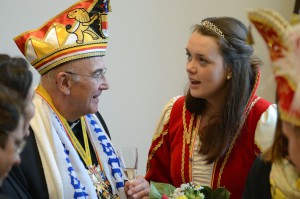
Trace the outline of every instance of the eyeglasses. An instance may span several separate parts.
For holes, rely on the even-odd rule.
[[[20,140],[11,134],[7,133],[8,132],[3,131],[5,135],[9,137],[9,136],[13,138],[14,140],[15,148],[15,152],[19,155],[21,154],[24,149],[26,145],[26,141],[27,140],[23,139]]]
[[[77,75],[87,77],[93,78],[97,80],[97,82],[102,78],[104,77],[107,70],[107,68],[101,68],[97,73],[97,75],[87,75],[76,73],[70,71],[66,71],[65,73],[73,75]]]

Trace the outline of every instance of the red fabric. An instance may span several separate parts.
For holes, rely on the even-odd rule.
[[[182,113],[184,102],[184,97],[180,97],[175,103],[172,109],[169,123],[164,126],[164,131],[169,131],[165,136],[161,136],[153,142],[150,148],[149,155],[155,150],[159,143],[163,141],[163,143],[156,151],[148,163],[148,169],[146,175],[146,180],[151,181],[169,183],[177,187],[178,187],[183,183],[189,182],[189,145],[185,145],[185,154],[184,159],[185,161],[183,173],[184,172],[185,181],[183,182],[181,166],[182,162],[183,130]],[[241,198],[248,173],[253,162],[256,157],[260,152],[254,141],[255,130],[258,122],[263,112],[272,104],[260,98],[258,101],[250,111],[244,126],[227,160],[220,179],[220,186],[226,187],[231,193],[231,198]],[[221,167],[224,161],[224,159],[217,162],[216,168],[213,174],[213,188],[217,188],[217,185]],[[186,110],[186,123],[188,128],[191,115],[192,114]],[[254,99],[258,97],[255,96]]]

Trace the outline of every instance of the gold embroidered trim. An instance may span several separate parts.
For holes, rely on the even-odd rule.
[[[186,108],[186,104],[184,103],[182,115],[183,125],[184,129],[183,136],[182,156],[181,169],[182,182],[185,183],[184,169],[185,161],[185,143],[190,144],[190,136],[194,119],[194,114],[191,115],[190,123],[189,125],[189,129],[187,129],[186,122],[186,114],[185,116]]]
[[[193,181],[192,176],[192,166],[193,156],[194,148],[196,140],[196,136],[199,130],[201,118],[201,116],[197,116],[196,128],[194,130],[193,128],[192,135],[192,141],[193,141],[189,148],[189,176],[191,181]]]
[[[75,60],[85,58],[99,56],[104,56],[104,52],[90,52],[88,53],[84,53],[72,56],[73,57],[67,57],[63,59],[57,61],[42,69],[37,69],[40,74],[42,75],[48,72],[54,68],[66,62]]]
[[[168,134],[168,133],[167,129],[166,131],[162,132],[162,136],[160,141],[159,142],[153,149],[149,155],[148,157],[147,164],[147,173],[150,168],[150,161],[159,147],[163,144],[164,140],[164,136]]]
[[[221,167],[220,170],[219,174],[218,179],[217,187],[220,187],[220,184],[221,178],[225,165],[226,164],[230,154],[232,150],[243,126],[248,115],[250,111],[256,103],[260,98],[261,97],[259,97],[254,100],[246,111],[246,112],[238,129],[233,139],[227,152]]]
[[[215,174],[217,166],[217,161],[215,161],[213,170],[212,175],[211,185],[209,186],[213,187]]]
[[[200,117],[197,117],[197,120],[195,129],[193,129],[194,119],[195,119],[195,115],[194,112],[191,116],[190,123],[189,122],[189,127],[187,130],[186,119],[186,104],[184,103],[183,107],[182,118],[184,130],[183,135],[183,142],[182,151],[182,155],[181,160],[182,158],[181,166],[181,170],[182,182],[185,183],[184,169],[185,161],[185,146],[186,144],[189,145],[189,158],[193,157],[192,156],[191,151],[193,147],[193,146],[191,143],[191,139],[193,140],[195,139],[195,135],[198,131],[200,126]],[[189,161],[189,170],[191,166],[191,161]]]

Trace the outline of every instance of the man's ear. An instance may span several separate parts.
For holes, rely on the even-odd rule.
[[[66,95],[70,95],[71,93],[72,82],[69,75],[64,72],[59,72],[56,77],[56,83],[57,87],[62,93]]]

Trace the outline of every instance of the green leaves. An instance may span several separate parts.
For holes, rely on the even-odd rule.
[[[150,184],[150,190],[149,199],[161,199],[163,194],[167,194],[165,195],[169,196],[174,192],[175,188],[175,187],[169,184],[156,182],[151,181]]]
[[[149,199],[160,199],[165,198],[174,199],[179,198],[180,194],[186,196],[183,198],[192,199],[203,199],[201,198],[210,199],[229,199],[230,195],[230,193],[226,188],[222,187],[213,190],[208,186],[200,186],[193,183],[189,183],[181,185],[181,187],[177,188],[169,184],[150,181],[150,190]]]
[[[214,190],[213,190],[209,187],[208,186],[204,186],[204,188],[201,192],[204,194],[206,199],[229,199],[230,197],[230,193],[226,188],[222,187],[218,188]]]

